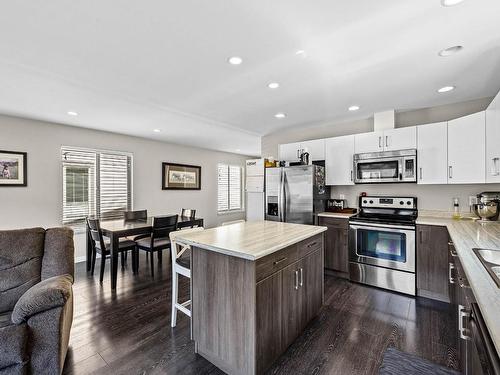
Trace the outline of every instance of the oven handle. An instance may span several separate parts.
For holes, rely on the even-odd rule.
[[[400,229],[402,230],[398,232],[411,231],[415,231],[415,226],[392,225],[388,224],[378,224],[374,223],[368,224],[361,222],[350,221],[349,223],[349,227],[353,229],[372,229],[377,230],[386,228],[387,229]]]

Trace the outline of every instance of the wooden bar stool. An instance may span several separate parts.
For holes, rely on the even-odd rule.
[[[202,227],[197,227],[195,228],[187,229],[180,231],[170,232],[169,236],[171,245],[172,273],[172,304],[171,327],[175,327],[177,318],[177,310],[180,310],[188,316],[191,317],[191,313],[190,309],[191,299],[181,303],[178,300],[178,274],[182,275],[188,278],[191,278],[190,263],[190,256],[189,251],[191,246],[177,243],[176,237],[187,233],[201,231],[205,229]]]

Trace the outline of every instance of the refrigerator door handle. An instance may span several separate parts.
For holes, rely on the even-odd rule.
[[[287,193],[286,184],[287,186],[286,174],[287,173],[283,172],[283,213],[283,217],[282,222],[286,222],[286,218],[287,200]]]
[[[285,173],[284,169],[280,169],[280,179],[279,196],[280,194],[279,201],[279,220],[280,222],[284,222],[284,218],[285,200],[285,192],[284,181]]]

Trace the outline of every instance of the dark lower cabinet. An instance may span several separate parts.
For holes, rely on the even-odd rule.
[[[256,321],[257,373],[263,373],[295,340],[302,332],[306,326],[318,313],[323,303],[323,236],[318,236],[297,246],[298,254],[306,254],[302,258],[298,256],[296,261],[257,283],[256,288]],[[283,257],[272,262],[286,262]],[[308,252],[302,249],[312,249]]]
[[[326,226],[327,228],[325,239],[325,268],[334,272],[338,276],[348,278],[349,276],[348,242],[348,219],[342,219],[326,217],[318,217],[318,224],[322,226]]]
[[[416,249],[417,255],[416,273],[417,289],[417,295],[446,302],[450,301],[448,282],[448,232],[446,227],[425,225],[417,225],[416,231],[417,237],[417,245]]]
[[[450,301],[455,307],[457,312],[455,317],[458,341],[457,346],[461,370],[464,375],[500,375],[500,361],[495,347],[490,337],[473,293],[452,242],[449,239],[448,266],[448,277]]]
[[[281,296],[282,292],[283,278],[282,276],[283,272],[279,272],[256,284],[256,302],[259,307],[256,311],[256,323],[257,341],[266,345],[257,345],[257,372],[261,373],[272,364],[275,359],[283,352],[283,343],[281,331],[282,327],[281,320],[275,317],[281,317],[283,313]]]

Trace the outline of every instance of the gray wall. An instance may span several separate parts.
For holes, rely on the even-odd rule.
[[[28,187],[1,187],[2,201],[0,212],[0,229],[21,228],[37,226],[48,227],[61,225],[62,209],[62,172],[60,152],[61,145],[133,152],[133,203],[135,209],[148,209],[149,214],[179,213],[182,207],[196,209],[199,216],[205,218],[205,226],[214,226],[222,222],[244,218],[244,213],[225,215],[217,215],[217,163],[222,162],[244,166],[245,156],[176,145],[128,136],[19,118],[4,116],[0,116],[0,150],[24,151],[28,153]],[[163,161],[202,165],[202,191],[161,191],[161,165]],[[76,257],[84,256],[84,236],[78,233],[75,237],[76,245]]]
[[[456,185],[427,185],[405,184],[386,184],[378,185],[370,184],[352,186],[332,187],[331,198],[339,198],[341,194],[345,195],[349,205],[353,207],[357,207],[357,198],[360,192],[366,192],[370,194],[387,194],[417,196],[419,200],[418,204],[420,209],[447,211],[451,210],[452,197],[459,197],[462,211],[468,211],[468,197],[483,191],[500,191],[500,184]],[[272,156],[278,158],[278,144],[285,143],[346,135],[373,131],[373,118],[335,124],[330,123],[318,124],[297,128],[287,129],[267,135],[262,138],[262,157]],[[476,100],[435,107],[397,112],[395,117],[396,127],[403,127],[450,120],[486,109],[493,98],[489,97]]]

